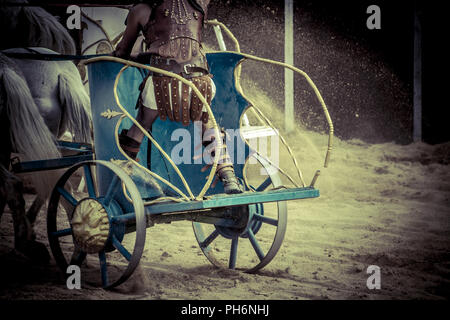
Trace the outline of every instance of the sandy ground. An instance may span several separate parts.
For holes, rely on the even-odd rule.
[[[253,299],[257,300],[276,299],[294,300],[315,299],[448,299],[450,295],[450,220],[449,216],[450,182],[450,144],[432,146],[418,143],[403,146],[392,143],[369,144],[359,140],[336,140],[329,168],[322,168],[327,138],[325,134],[313,133],[299,128],[286,137],[299,161],[307,184],[319,168],[322,172],[316,185],[321,193],[320,198],[288,202],[288,227],[282,247],[272,262],[255,274],[217,268],[211,265],[200,250],[189,221],[158,225],[147,230],[147,242],[140,269],[132,278],[118,288],[108,291],[99,288],[91,282],[100,280],[98,262],[91,256],[82,272],[82,290],[68,290],[63,275],[52,258],[48,265],[36,265],[13,249],[14,236],[11,213],[7,207],[0,222],[0,299],[228,299],[232,300]],[[381,268],[381,290],[368,290],[366,283],[368,277],[367,270],[372,264]],[[48,246],[46,231],[46,210],[42,209],[36,224],[37,239]],[[243,239],[237,261],[255,263],[254,253],[247,240]],[[307,54],[300,55],[313,63],[325,50],[311,50],[308,33],[301,32],[306,52],[316,56],[311,60]],[[281,150],[280,157],[282,167],[295,177],[295,172],[285,150]],[[270,227],[257,233],[264,248],[271,245],[270,236],[273,231]],[[216,241],[214,251],[226,256],[229,251],[229,241]],[[367,101],[348,103],[340,95],[335,98],[346,108],[367,106]],[[377,92],[362,96],[380,99],[391,96]],[[367,122],[358,121],[359,128],[368,132]],[[273,118],[279,113],[265,108],[265,112]],[[254,45],[254,39],[267,40],[268,37],[251,37],[249,44]],[[25,197],[29,206],[34,196],[28,193]],[[122,261],[113,257],[111,263],[120,266]],[[146,290],[136,290],[136,283],[142,283]],[[347,109],[335,118],[351,115]],[[267,214],[274,213],[274,206],[267,206]],[[332,91],[319,85],[324,94]],[[379,111],[379,100],[374,100],[373,104]],[[228,14],[229,19],[238,19],[238,15]],[[346,94],[338,85],[333,90]],[[341,129],[356,130],[351,124]],[[253,90],[253,95],[262,99],[258,91]],[[279,128],[281,119],[273,119]],[[357,60],[350,56],[345,63]],[[244,34],[250,31],[246,28],[240,28]],[[333,56],[332,65],[339,65]],[[378,88],[370,83],[369,89]],[[357,86],[361,83],[352,78]],[[327,103],[334,95],[330,93]],[[265,105],[267,101],[258,101]],[[324,84],[331,82],[325,79]]]
[[[52,259],[47,266],[34,265],[13,250],[13,232],[11,215],[7,208],[2,218],[0,233],[0,298],[5,299],[289,299],[447,299],[450,294],[449,208],[450,188],[450,172],[448,168],[450,145],[431,146],[420,143],[403,146],[388,143],[372,145],[356,140],[346,141],[335,140],[333,157],[329,169],[323,169],[317,185],[321,192],[321,198],[293,201],[288,203],[288,226],[284,242],[278,254],[270,264],[255,274],[216,268],[210,264],[199,249],[189,222],[176,222],[147,229],[147,244],[141,263],[141,278],[135,276],[117,289],[108,292],[83,281],[82,290],[67,290],[63,276]],[[325,149],[326,135],[298,131],[287,138],[305,142],[294,145],[293,149],[304,169],[305,180],[309,183],[315,169],[320,169]],[[378,265],[381,270],[381,290],[369,290],[366,285],[369,265]],[[47,244],[45,214],[43,209],[36,226],[38,240]],[[100,278],[97,264],[89,263],[89,267],[81,276]],[[133,284],[141,280],[147,278],[145,293],[134,291]],[[238,261],[252,252],[238,251]],[[26,195],[27,204],[31,202],[33,195]],[[223,250],[228,253],[229,242]]]
[[[81,290],[68,290],[63,275],[52,258],[48,265],[36,265],[13,249],[13,230],[11,213],[7,207],[0,223],[0,299],[228,299],[232,300],[251,299],[259,300],[272,299],[448,299],[450,295],[450,221],[449,217],[450,181],[450,143],[432,146],[421,143],[402,145],[391,143],[371,144],[358,140],[334,140],[333,151],[329,168],[322,168],[328,136],[298,128],[286,137],[302,169],[305,181],[308,185],[317,169],[321,169],[321,174],[316,185],[322,194],[319,198],[292,201],[288,203],[288,226],[283,244],[273,261],[254,275],[237,270],[222,269],[212,266],[202,253],[195,238],[191,223],[185,221],[158,225],[148,229],[146,245],[140,269],[124,284],[114,290],[106,291],[93,284],[100,281],[98,260],[91,255],[83,269]],[[251,83],[244,83],[245,91],[272,120],[277,128],[282,128],[281,112],[274,112],[270,105],[276,105]],[[247,238],[239,241],[238,267],[246,263],[255,265],[257,258]],[[381,269],[381,290],[367,289],[368,268],[373,264]],[[42,209],[36,224],[37,239],[48,246],[46,231],[46,209]],[[264,250],[269,249],[275,228],[264,225],[257,235]],[[297,175],[285,149],[281,148],[279,160],[282,168],[298,181]],[[215,240],[213,249],[216,254],[226,258],[230,249],[230,241]],[[109,261],[119,269],[123,265],[123,260],[113,255]],[[276,217],[276,208],[269,204],[265,209],[265,215]],[[257,169],[250,169],[250,176],[258,180]],[[29,206],[33,200],[33,195],[27,193],[26,200]],[[123,242],[128,244],[134,240],[131,233]],[[69,253],[70,240],[64,244],[65,253]],[[135,289],[140,282],[141,288]]]

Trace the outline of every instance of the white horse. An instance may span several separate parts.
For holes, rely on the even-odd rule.
[[[25,53],[58,53],[74,54],[75,45],[68,33],[57,20],[41,8],[33,7],[0,7],[0,18],[1,34],[15,35],[9,40],[0,36],[2,48],[9,46],[31,47],[35,48],[19,48],[0,51],[0,218],[7,203],[13,215],[16,249],[33,258],[46,261],[50,258],[45,246],[35,241],[32,225],[40,208],[44,203],[53,187],[57,177],[53,172],[35,173],[33,179],[38,195],[29,211],[25,214],[25,203],[23,197],[22,182],[8,170],[11,152],[20,153],[25,160],[41,160],[61,157],[55,143],[56,139],[67,131],[72,134],[74,141],[91,142],[90,101],[82,83],[78,70],[71,61],[46,61],[31,59],[11,58],[5,55],[12,52]]]
[[[62,54],[75,54],[76,48],[75,44],[69,33],[64,27],[56,18],[40,7],[12,6],[8,6],[7,3],[13,3],[18,5],[29,3],[25,0],[0,0],[0,49],[30,47],[42,47],[51,49]]]

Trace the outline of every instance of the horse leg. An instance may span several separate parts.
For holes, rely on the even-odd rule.
[[[0,163],[0,221],[6,205],[7,189],[5,185],[6,177],[4,173],[5,172],[7,172],[2,163]]]
[[[0,221],[6,205],[6,197],[5,188],[3,187],[3,183],[4,179],[5,178],[1,177],[2,184],[0,186]]]
[[[28,209],[26,217],[31,224],[33,226],[37,217],[37,215],[44,204],[45,202],[44,198],[43,200],[38,194],[33,202],[29,209]]]
[[[6,204],[5,196],[2,191],[2,193],[0,195],[1,199],[0,197],[0,220],[1,222],[1,218]]]
[[[8,192],[8,188],[6,184],[7,178],[9,173],[5,168],[1,162],[0,165],[0,220],[7,202]]]
[[[15,236],[15,242],[16,246],[20,243],[22,239],[26,239],[30,237],[28,231],[30,225],[25,216],[25,202],[22,195],[22,183],[17,177],[13,175],[2,166],[4,165],[0,165],[0,173],[1,181],[3,182],[0,186],[3,202],[8,204],[12,213],[13,219],[14,228]]]
[[[31,223],[28,220],[25,213],[25,201],[23,197],[23,185],[21,180],[12,174],[0,165],[0,174],[3,182],[0,186],[0,193],[5,196],[5,201],[8,205],[12,213],[15,237],[15,248],[33,260],[39,262],[48,262],[50,258],[49,254],[44,244],[37,242],[33,239],[33,231]]]

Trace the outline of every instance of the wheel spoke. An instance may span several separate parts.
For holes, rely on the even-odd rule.
[[[63,198],[63,200],[61,200],[61,204],[62,204],[67,215],[68,221],[71,221],[73,216],[75,206],[76,207],[78,203],[78,202],[68,191],[63,188],[59,187],[57,187],[57,189],[60,194]],[[70,206],[73,208],[68,208],[68,206]]]
[[[286,201],[277,201],[275,210],[271,205],[266,207],[264,202],[256,202],[248,205],[248,216],[250,219],[247,224],[246,229],[243,234],[241,229],[235,229],[223,226],[215,228],[219,234],[218,236],[214,231],[205,232],[199,223],[193,221],[193,227],[196,239],[200,247],[205,255],[212,264],[219,267],[227,267],[231,269],[238,268],[247,272],[252,273],[264,267],[273,260],[280,248],[285,235],[287,223],[287,212]],[[270,190],[279,188],[283,186],[283,182],[279,174],[279,170],[269,163],[267,159],[254,153],[254,156],[261,166],[266,171],[267,175],[259,178],[258,181],[248,187],[255,192],[263,194]],[[238,254],[238,241],[243,241],[245,246],[249,245],[245,238],[247,238],[255,254],[250,253],[250,259],[242,259],[245,254],[242,250]],[[230,242],[225,242],[226,247],[221,250],[212,250],[212,248],[224,244],[218,240],[215,240],[216,236],[221,239],[228,239]],[[268,239],[259,232],[262,230],[275,234],[270,245],[270,236]],[[226,252],[218,253],[216,251],[225,251]],[[231,242],[231,248],[227,247]],[[237,262],[238,257],[241,260]],[[225,253],[225,257],[221,255]]]
[[[257,189],[256,187],[256,191],[259,192],[266,190],[268,186],[269,186],[273,183],[272,182],[270,175]]]
[[[112,243],[115,248],[124,256],[127,261],[130,261],[132,256],[124,246],[119,242],[117,238],[113,235],[112,238]]]
[[[74,207],[78,204],[78,201],[73,197],[72,196],[69,192],[64,189],[65,188],[58,187],[57,189],[61,196],[66,200]]]
[[[116,192],[120,183],[120,179],[115,174],[109,186],[104,199],[102,203],[106,206],[110,205],[109,204]]]
[[[234,238],[233,237],[231,244],[230,256],[229,263],[229,268],[231,269],[235,269],[237,256],[238,242],[238,237]]]
[[[100,253],[99,251],[99,257],[101,273],[102,283],[103,287],[107,287],[108,285],[108,277],[106,260],[106,256],[105,251],[101,251]]]
[[[87,190],[88,188],[88,193],[90,197],[95,199],[96,198],[96,194],[94,184],[92,173],[90,165],[85,165],[84,168],[86,182]]]
[[[214,230],[204,241],[200,243],[200,247],[202,248],[206,248],[207,247],[219,236],[219,232],[216,230]]]
[[[265,257],[265,255],[262,250],[252,230],[250,229],[248,229],[247,234],[248,232],[249,239],[260,261]]]
[[[72,234],[72,229],[70,228],[66,228],[68,229],[64,229],[52,232],[51,234],[50,232],[50,236],[58,238],[70,235]]]
[[[83,252],[80,248],[76,246],[75,249],[74,253],[72,255],[70,262],[71,265],[78,265],[79,267],[86,257],[86,252]]]
[[[259,214],[254,214],[254,218],[258,221],[269,224],[274,226],[278,226],[278,220],[276,220],[272,218],[267,217]]]

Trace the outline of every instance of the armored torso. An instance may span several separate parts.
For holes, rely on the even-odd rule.
[[[200,51],[201,49],[201,34],[204,20],[207,13],[207,6],[210,0],[165,0],[162,4],[152,9],[152,13],[147,24],[143,27],[143,32],[147,46],[147,51],[168,58],[173,58],[180,63],[189,61],[203,55]]]

